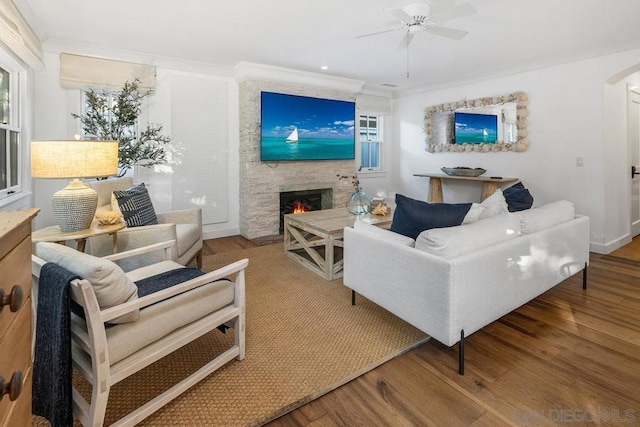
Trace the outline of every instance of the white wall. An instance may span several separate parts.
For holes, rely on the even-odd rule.
[[[427,200],[428,179],[412,177],[414,173],[438,172],[442,166],[485,167],[488,176],[519,177],[535,197],[535,205],[565,198],[574,202],[577,212],[591,218],[591,249],[605,254],[629,240],[628,180],[626,136],[626,93],[624,80],[612,86],[606,82],[616,74],[640,62],[640,50],[634,50],[514,75],[433,91],[404,95],[394,100],[394,139],[397,143],[394,170],[398,171],[394,178],[395,190],[409,196]],[[464,99],[504,94],[518,91],[527,92],[529,100],[528,126],[530,145],[525,153],[426,153],[423,125],[424,112],[427,106]],[[479,188],[467,183],[445,183],[444,191],[445,202],[479,201]],[[584,167],[576,167],[576,157],[584,158]]]
[[[488,176],[518,176],[534,195],[536,205],[559,199],[574,201],[578,213],[591,217],[591,250],[605,254],[629,241],[629,192],[626,132],[626,85],[640,80],[637,74],[624,75],[624,70],[632,70],[640,61],[640,50],[633,50],[519,74],[437,90],[404,94],[394,100],[393,115],[389,116],[386,141],[392,152],[386,154],[387,174],[361,178],[364,189],[371,196],[381,189],[390,194],[399,192],[412,197],[427,199],[428,179],[412,177],[414,173],[439,171],[442,166],[485,167]],[[531,144],[525,153],[426,153],[423,126],[424,113],[427,106],[463,99],[505,94],[517,91],[527,92],[529,100],[528,130]],[[169,124],[172,112],[170,76],[186,74],[191,78],[223,81],[228,87],[228,138],[227,153],[228,179],[226,183],[211,182],[217,192],[224,192],[228,198],[228,215],[224,221],[205,225],[205,238],[239,234],[238,88],[232,71],[209,65],[138,56],[124,52],[101,52],[94,49],[65,47],[63,51],[157,64],[158,70],[158,98],[150,112],[149,120]],[[79,131],[78,122],[69,116],[80,109],[80,92],[61,89],[59,83],[59,45],[48,50],[45,44],[47,69],[36,74],[34,139],[68,138]],[[66,181],[34,180],[34,206],[43,209],[36,219],[36,229],[53,223],[50,204],[51,194],[64,186]],[[446,183],[444,190],[445,201],[459,202],[479,199],[479,188],[463,183]],[[199,141],[188,142],[190,151],[202,148]],[[576,157],[584,158],[584,167],[576,167]],[[158,201],[161,212],[167,205]]]
[[[204,238],[211,238],[238,234],[238,179],[239,171],[238,148],[238,86],[230,70],[193,63],[138,56],[126,52],[102,51],[85,47],[45,45],[45,70],[35,75],[35,127],[33,139],[67,139],[80,132],[79,121],[71,117],[71,113],[79,113],[81,108],[81,91],[61,89],[59,81],[59,51],[144,63],[155,63],[157,68],[157,89],[144,106],[143,120],[162,124],[165,132],[182,145],[181,164],[172,168],[138,169],[134,179],[150,184],[149,190],[157,212],[161,212],[195,206],[203,207]],[[34,180],[34,206],[42,209],[35,222],[36,229],[54,224],[50,200],[53,193],[66,185],[67,180]],[[201,105],[199,111],[189,111],[181,92],[188,92],[193,105]],[[172,124],[178,139],[172,135]]]

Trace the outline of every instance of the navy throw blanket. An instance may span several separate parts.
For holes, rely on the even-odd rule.
[[[42,267],[39,281],[35,349],[33,368],[32,397],[32,412],[47,419],[53,427],[64,427],[71,426],[73,422],[72,413],[72,378],[70,316],[69,306],[70,296],[69,286],[70,282],[79,277],[54,263],[47,263]]]
[[[171,270],[136,281],[135,283],[138,288],[138,297],[140,298],[159,291],[187,281],[199,276],[206,274],[197,268],[179,268],[177,269]]]

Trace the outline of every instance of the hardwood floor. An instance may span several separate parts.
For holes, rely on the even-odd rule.
[[[433,340],[385,364],[272,422],[268,426],[478,426],[525,425],[640,425],[640,263],[592,253],[588,275],[588,290],[582,290],[582,274],[575,275],[534,300],[465,339],[465,376],[457,374],[457,346],[449,348]],[[218,253],[225,248],[250,244],[236,238],[227,238],[226,242],[207,242],[209,249]]]

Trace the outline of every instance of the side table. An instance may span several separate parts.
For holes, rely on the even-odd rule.
[[[70,232],[61,232],[58,226],[52,226],[37,230],[32,233],[32,240],[34,243],[41,242],[54,242],[62,244],[70,240],[75,240],[77,244],[77,251],[85,252],[86,240],[90,237],[104,235],[112,235],[113,243],[113,252],[117,253],[117,231],[121,230],[126,227],[126,223],[122,222],[110,225],[101,225],[94,221],[88,229]]]

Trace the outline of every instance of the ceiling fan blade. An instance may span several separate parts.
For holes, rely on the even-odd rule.
[[[449,20],[466,16],[476,13],[477,9],[469,3],[467,3],[451,8],[442,11],[442,12],[431,15],[430,18],[431,22],[437,23],[441,23]]]
[[[376,32],[370,33],[365,34],[356,36],[355,38],[363,38],[377,35],[386,33],[400,30],[404,28],[405,27],[395,27],[397,28],[388,29]]]
[[[408,24],[413,24],[414,22],[413,18],[405,11],[403,9],[397,8],[385,8],[382,10],[399,19],[404,22]]]
[[[407,48],[411,42],[414,36],[414,33],[407,31],[401,40],[397,47],[397,50],[401,50]]]
[[[459,40],[465,37],[469,33],[466,31],[456,29],[437,26],[432,26],[427,28],[426,26],[425,31],[444,37],[456,40]]]

